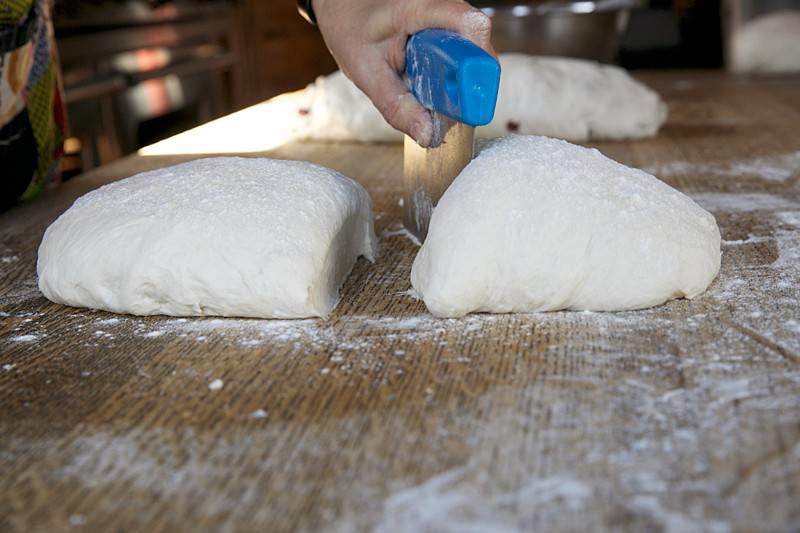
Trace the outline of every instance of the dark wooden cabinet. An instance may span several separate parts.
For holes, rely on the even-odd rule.
[[[299,89],[311,82],[319,75],[329,73],[337,68],[318,30],[299,16],[294,0],[238,0],[236,12],[236,51],[239,59],[234,76],[237,108],[253,104],[283,92]]]

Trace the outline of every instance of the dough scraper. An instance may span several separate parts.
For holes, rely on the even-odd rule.
[[[500,67],[497,61],[483,49],[455,33],[439,29],[426,29],[411,36],[406,47],[406,78],[412,93],[423,106],[432,113],[433,133],[430,147],[422,148],[408,135],[404,142],[404,225],[421,243],[425,239],[433,210],[442,195],[456,177],[472,159],[474,150],[474,127],[489,124],[494,114],[500,79]]]

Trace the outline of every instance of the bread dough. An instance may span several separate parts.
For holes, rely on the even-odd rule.
[[[502,54],[500,58],[502,74],[495,117],[492,123],[477,130],[479,137],[496,137],[511,133],[547,135],[572,140],[635,138],[655,135],[667,116],[667,107],[657,94],[634,79],[623,69],[586,60],[532,56],[521,54]],[[307,88],[297,115],[306,119],[303,137],[319,140],[375,142],[400,142],[403,136],[388,125],[367,97],[340,71],[321,78]]]
[[[800,9],[785,9],[761,16],[750,21],[733,31],[729,50],[729,58],[730,67],[734,72],[768,74],[800,72]]]
[[[529,56],[522,54],[506,54],[501,56],[502,77],[495,117],[491,124],[479,130],[482,137],[496,137],[512,133],[549,136],[574,141],[601,139],[643,138],[655,135],[667,117],[667,107],[658,94],[634,79],[622,68],[579,59]]]
[[[145,173],[101,187],[81,197],[47,229],[39,249],[38,270],[40,291],[53,302],[138,315],[202,316],[207,315],[280,318],[325,317],[337,304],[338,290],[360,254],[371,260],[377,255],[370,198],[361,185],[329,169],[306,162],[227,157],[198,160]]]
[[[334,141],[381,142],[402,142],[403,138],[401,133],[388,124],[366,95],[359,89],[339,70],[327,76],[321,76],[305,90],[308,101],[307,107],[301,109],[298,115],[306,118],[306,123],[299,137],[317,140]]]
[[[624,166],[603,156],[600,152],[553,139],[531,136],[510,136],[485,143],[477,156],[455,180],[434,210],[427,238],[414,261],[411,278],[413,286],[434,315],[456,317],[472,312],[527,312],[565,309],[584,310],[622,310],[649,307],[679,297],[691,298],[703,292],[715,277],[720,267],[720,235],[714,218],[686,196],[643,171]]]

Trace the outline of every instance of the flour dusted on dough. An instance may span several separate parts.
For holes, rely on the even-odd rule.
[[[373,261],[377,251],[368,193],[354,181],[324,167],[305,162],[247,158],[207,158],[153,171],[110,184],[83,196],[48,228],[38,252],[39,288],[53,302],[137,315],[224,316],[291,318],[327,315],[336,306],[339,288],[360,254]]]
[[[502,78],[495,117],[492,123],[477,130],[481,137],[496,137],[511,133],[547,135],[576,141],[654,136],[667,117],[667,107],[657,94],[631,77],[621,68],[578,59],[528,56],[521,54],[501,54]],[[310,104],[306,112],[305,137],[321,140],[376,142],[400,142],[403,136],[387,124],[366,96],[340,71],[328,76],[321,77],[305,90],[310,94]]]
[[[612,161],[596,150],[576,146],[560,140],[530,136],[511,136],[487,142],[476,157],[456,179],[434,210],[427,238],[414,261],[411,280],[432,313],[438,316],[460,316],[472,312],[526,312],[564,309],[587,310],[619,310],[649,307],[677,297],[693,297],[705,291],[720,268],[720,235],[714,218],[686,196],[647,173]]]

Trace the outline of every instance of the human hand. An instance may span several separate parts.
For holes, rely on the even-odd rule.
[[[419,31],[429,28],[442,28],[462,35],[495,56],[490,41],[491,23],[488,17],[462,0],[313,0],[313,6],[319,28],[326,43],[341,69],[372,101],[390,125],[412,137],[422,146],[430,146],[433,129],[430,115],[409,91],[401,76],[405,69],[405,55],[407,38]]]

